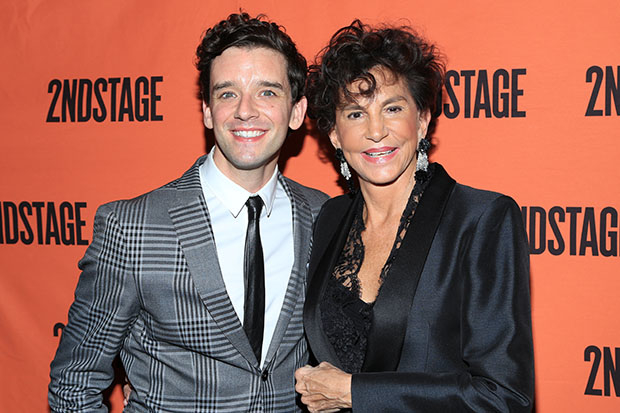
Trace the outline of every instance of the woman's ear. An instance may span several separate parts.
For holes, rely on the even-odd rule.
[[[337,130],[337,126],[334,126],[328,135],[330,140],[332,144],[335,149],[339,149],[341,146],[340,147],[339,136]]]
[[[423,112],[418,114],[419,128],[418,127],[419,132],[418,141],[421,139],[425,138],[428,130],[428,126],[430,122],[431,118],[431,114],[429,109],[428,109]]]

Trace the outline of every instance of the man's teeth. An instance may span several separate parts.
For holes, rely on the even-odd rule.
[[[251,138],[256,137],[261,135],[265,132],[260,130],[256,130],[254,131],[233,131],[232,133],[236,136],[242,137],[245,138]]]
[[[389,150],[380,152],[366,152],[367,155],[371,157],[379,157],[388,155],[395,151],[395,149],[393,149]]]

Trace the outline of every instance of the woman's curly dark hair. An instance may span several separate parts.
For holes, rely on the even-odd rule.
[[[275,23],[262,20],[266,17],[262,15],[252,18],[246,13],[235,13],[206,31],[201,42],[196,51],[196,66],[199,71],[199,81],[202,98],[208,105],[210,95],[209,90],[211,65],[214,59],[230,47],[263,47],[275,50],[283,55],[287,63],[287,73],[294,104],[303,96],[307,72],[307,65],[306,60],[298,51],[295,44],[285,32],[283,28]]]
[[[376,90],[376,79],[369,71],[376,67],[384,67],[406,82],[419,111],[429,110],[432,116],[427,136],[429,140],[436,124],[438,99],[440,99],[445,69],[437,48],[420,37],[409,26],[373,28],[356,19],[348,26],[341,28],[334,34],[329,43],[318,55],[315,64],[310,67],[306,90],[309,104],[308,113],[311,118],[316,119],[318,129],[326,135],[334,128],[336,109],[345,102],[352,102],[357,96],[372,97]],[[362,86],[359,91],[352,91],[348,88],[355,80],[362,80]]]

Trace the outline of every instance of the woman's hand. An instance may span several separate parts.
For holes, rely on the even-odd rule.
[[[346,373],[327,362],[322,362],[316,367],[305,366],[299,369],[295,372],[296,384],[296,391],[301,394],[301,401],[309,408],[310,412],[328,411],[335,412],[342,408],[352,408],[351,391],[351,375]]]
[[[128,405],[129,398],[132,391],[132,388],[130,383],[129,382],[127,377],[125,377],[125,383],[122,388],[124,398],[123,403],[125,407]]]

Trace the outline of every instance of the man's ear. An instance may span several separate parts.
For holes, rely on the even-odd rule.
[[[213,129],[213,121],[210,107],[206,104],[204,100],[202,102],[203,118],[203,122],[205,126],[209,129]]]
[[[293,105],[291,112],[291,117],[289,121],[289,128],[293,130],[297,130],[302,125],[305,118],[307,107],[307,100],[305,96],[302,96],[300,100]]]

